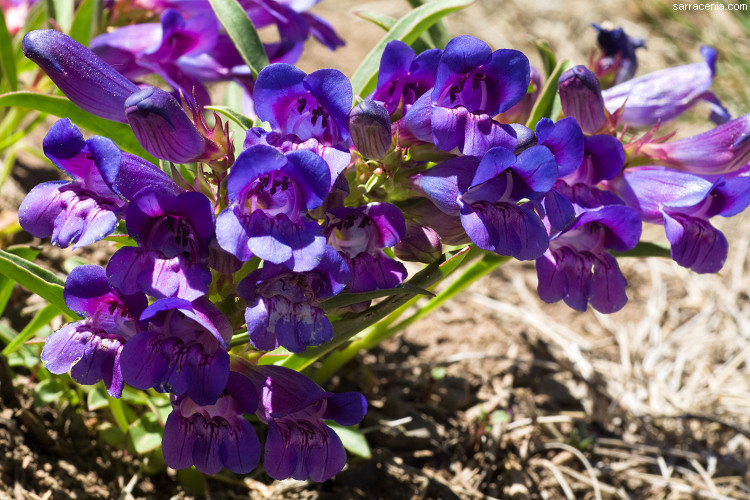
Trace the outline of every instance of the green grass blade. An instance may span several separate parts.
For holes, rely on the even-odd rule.
[[[411,45],[426,29],[435,24],[438,20],[451,13],[464,8],[472,4],[474,0],[445,0],[427,3],[411,11],[399,20],[378,43],[365,58],[352,77],[351,81],[355,95],[365,96],[375,89],[381,56],[388,42],[395,40],[399,40]]]
[[[0,315],[1,317],[10,298],[15,282],[4,275],[0,275]],[[39,253],[39,250],[26,247],[11,247],[7,251],[19,257],[29,261],[33,260]]]
[[[561,109],[559,98],[557,93],[558,81],[562,73],[574,65],[572,62],[566,59],[558,63],[552,73],[546,81],[528,120],[526,126],[533,130],[538,122],[545,117],[555,120]]]
[[[0,249],[0,273],[9,279],[18,283],[28,290],[40,296],[71,317],[78,317],[70,310],[65,303],[63,294],[64,280],[44,268],[6,251]]]
[[[252,22],[245,11],[236,0],[209,0],[212,7],[217,17],[224,27],[245,62],[250,68],[253,78],[257,78],[258,72],[270,63],[262,43]]]
[[[36,110],[60,117],[68,117],[77,125],[95,134],[112,139],[119,147],[125,151],[157,164],[157,160],[146,151],[137,141],[129,125],[97,117],[81,109],[66,98],[25,91],[20,91],[0,95],[0,106],[14,106]]]
[[[70,0],[52,0],[52,4],[54,11],[54,18],[65,33],[69,32],[74,16],[74,2]]]
[[[214,111],[230,119],[241,127],[246,131],[253,127],[253,121],[249,118],[229,107],[225,106],[211,105],[213,106],[204,106],[204,109]]]
[[[428,28],[428,33],[431,40],[436,48],[444,49],[452,37],[444,25],[441,20],[437,20],[433,25]],[[426,2],[423,0],[408,0],[408,2],[413,8],[417,8]]]
[[[95,11],[97,10],[98,0],[83,0],[78,9],[73,19],[70,31],[69,36],[84,46],[88,46],[91,38],[95,16]]]
[[[6,25],[4,14],[0,10],[0,69],[2,69],[2,75],[7,83],[10,90],[15,91],[18,87],[16,61],[14,54],[12,41]]]
[[[54,304],[49,304],[41,309],[15,338],[2,350],[2,354],[7,356],[16,351],[23,346],[25,342],[32,338],[36,333],[40,329],[60,314],[60,310]]]

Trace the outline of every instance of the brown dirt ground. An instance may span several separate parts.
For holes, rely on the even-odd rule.
[[[618,314],[576,313],[561,305],[543,305],[535,295],[536,278],[533,265],[513,261],[473,285],[457,299],[350,364],[332,381],[331,390],[362,390],[372,405],[363,425],[374,455],[368,460],[352,458],[345,470],[323,485],[292,481],[273,482],[260,471],[243,477],[230,474],[179,480],[173,472],[149,475],[149,463],[106,445],[91,430],[94,414],[69,405],[32,406],[34,373],[18,372],[11,382],[9,371],[0,362],[0,499],[177,498],[413,499],[535,498],[564,499],[629,498],[633,499],[750,498],[750,299],[747,292],[750,273],[748,215],[721,224],[731,243],[729,260],[720,274],[700,277],[664,260],[621,260],[630,288],[630,303]],[[648,39],[649,51],[641,52],[642,72],[697,58],[698,41],[679,24],[653,24],[657,8],[640,2],[538,1],[481,2],[447,20],[453,34],[471,33],[495,46],[523,49],[537,63],[528,36],[546,37],[558,54],[585,63],[595,39],[588,23],[608,20]],[[382,31],[350,15],[350,9],[373,10],[397,16],[407,9],[402,1],[345,2],[328,0],[314,9],[339,30],[350,45],[335,54],[314,46],[302,68],[337,67],[349,74]],[[0,197],[3,218],[17,206],[20,195],[49,172],[18,168]],[[710,39],[714,30],[732,34],[732,19],[715,12],[691,19]],[[70,253],[45,249],[49,263],[59,265]],[[17,289],[14,301],[19,307],[35,303]],[[434,368],[444,368],[444,377],[434,377]],[[730,84],[737,75],[725,68]],[[735,102],[733,112],[746,111]],[[659,228],[648,233],[660,239]],[[723,91],[734,96],[732,84]]]

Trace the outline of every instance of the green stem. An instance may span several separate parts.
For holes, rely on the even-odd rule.
[[[448,287],[409,317],[393,326],[390,325],[407,309],[416,303],[420,297],[414,297],[382,321],[365,330],[360,338],[352,342],[346,347],[329,355],[312,377],[316,383],[322,384],[335,374],[342,366],[352,359],[362,350],[368,350],[383,342],[439,307],[462,291],[466,289],[469,285],[507,261],[509,257],[488,253],[469,267],[455,280]]]
[[[120,399],[109,397],[109,404],[110,410],[116,423],[118,427],[123,433],[127,434],[129,427],[129,423],[124,410],[122,400]]]

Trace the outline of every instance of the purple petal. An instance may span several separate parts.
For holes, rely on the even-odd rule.
[[[227,433],[221,441],[219,447],[219,457],[223,465],[229,470],[237,474],[244,474],[249,472],[257,466],[260,459],[261,449],[260,442],[252,425],[241,416],[236,419],[236,426],[230,424],[230,426]]]
[[[708,221],[680,214],[671,215],[665,212],[664,217],[666,235],[671,244],[671,258],[680,265],[698,273],[714,273],[720,270],[726,260],[728,252],[728,243],[723,233],[713,227]]]
[[[162,450],[165,462],[170,468],[179,470],[188,468],[193,465],[193,451],[198,434],[193,418],[183,418],[178,407],[172,410],[167,419],[162,440]]]
[[[510,126],[501,124],[493,120],[489,114],[475,114],[462,107],[452,109],[433,106],[431,113],[431,123],[434,142],[437,147],[445,151],[450,151],[456,148],[464,155],[475,156],[481,156],[493,147],[502,147],[511,151],[516,148],[517,142],[514,131]]]

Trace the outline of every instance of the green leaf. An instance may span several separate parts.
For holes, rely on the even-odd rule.
[[[72,22],[74,14],[74,2],[70,0],[52,0],[52,4],[54,11],[53,17],[65,33],[69,32]]]
[[[97,383],[92,390],[88,392],[87,399],[87,407],[89,411],[93,411],[105,408],[109,405],[109,401],[103,383]]]
[[[474,0],[445,0],[427,3],[411,11],[399,20],[378,43],[365,58],[351,78],[354,95],[365,96],[375,89],[377,74],[381,57],[387,43],[394,40],[400,40],[410,45],[428,28],[433,25],[441,18],[453,12],[471,5]]]
[[[367,292],[351,293],[341,293],[328,300],[321,302],[320,307],[327,311],[333,309],[379,298],[403,294],[408,294],[413,295],[417,294],[426,295],[434,295],[430,292],[418,287],[410,286],[406,283],[394,288],[375,290]]]
[[[4,250],[0,250],[0,273],[10,279],[21,284],[27,289],[43,298],[71,317],[78,317],[65,304],[63,293],[64,281],[48,270]]]
[[[14,106],[31,109],[61,117],[68,117],[77,125],[95,134],[110,138],[122,149],[153,163],[159,162],[147,152],[137,141],[129,125],[100,118],[86,112],[64,97],[46,95],[38,93],[25,91],[19,91],[0,95],[0,106]]]
[[[378,26],[387,31],[396,24],[397,19],[387,15],[372,11],[359,11],[354,13],[355,15]],[[435,48],[435,45],[430,38],[429,43],[425,38],[425,34],[423,34],[411,44],[416,53],[420,53],[432,48]]]
[[[231,108],[226,106],[216,106],[204,106],[204,109],[214,111],[227,117],[240,126],[246,131],[254,126],[252,120]]]
[[[444,25],[441,20],[437,19],[428,29],[429,38],[432,42],[432,46],[443,50],[452,37]],[[410,5],[414,8],[417,8],[425,3],[423,0],[407,0]]]
[[[648,257],[658,257],[671,258],[671,252],[669,246],[659,244],[650,242],[640,242],[632,249],[627,251],[621,252],[612,251],[611,253],[616,257],[637,257],[641,258]]]
[[[14,286],[15,282],[4,275],[0,274],[0,316],[1,316],[8,302]],[[39,250],[26,247],[11,247],[7,249],[7,251],[17,256],[29,261],[33,260],[39,253]]]
[[[558,81],[562,73],[574,65],[570,60],[562,60],[555,68],[545,83],[533,108],[526,125],[530,129],[534,130],[537,123],[544,117],[555,119],[561,108],[559,103],[560,101],[557,91]]]
[[[72,22],[69,36],[84,46],[88,46],[92,35],[93,27],[94,15],[98,5],[98,0],[83,0],[78,9]]]
[[[0,9],[0,67],[10,89],[14,91],[18,89],[17,75],[16,60],[14,56],[12,40],[7,28],[3,12]]]
[[[217,17],[224,27],[244,61],[249,67],[254,80],[256,79],[259,71],[270,64],[262,43],[252,22],[245,11],[236,0],[209,0],[212,7]]]
[[[549,44],[546,40],[535,40],[534,42],[538,52],[542,60],[543,67],[545,76],[548,77],[552,74],[557,64],[556,58]]]
[[[38,406],[42,406],[53,402],[61,400],[66,391],[66,387],[60,381],[59,377],[53,377],[36,385],[36,389],[34,399],[34,404]]]
[[[161,444],[163,429],[156,416],[152,413],[148,412],[140,416],[140,418],[131,424],[128,431],[133,447],[138,454],[144,454],[158,448]]]
[[[11,353],[14,352],[24,345],[24,343],[30,339],[43,327],[60,314],[59,309],[54,304],[49,304],[40,310],[16,337],[2,350],[2,354],[7,356]]]
[[[346,450],[355,455],[369,460],[372,456],[371,450],[365,436],[355,427],[345,427],[333,422],[326,422],[326,424],[337,434]]]

